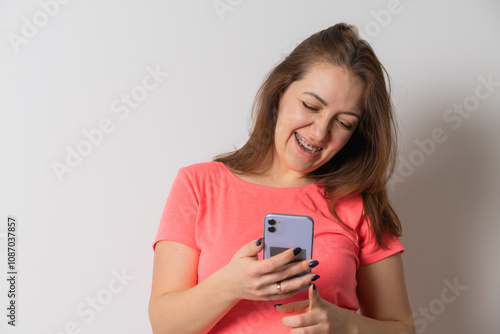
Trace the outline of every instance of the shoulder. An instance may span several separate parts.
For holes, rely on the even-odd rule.
[[[369,231],[372,227],[365,213],[363,198],[363,194],[355,194],[336,200],[335,201],[335,209],[338,216],[342,221],[342,222],[355,231],[358,237],[364,236],[371,233]]]
[[[206,162],[196,163],[191,165],[185,166],[180,168],[178,173],[180,176],[192,178],[204,178],[208,176],[220,175],[223,171],[224,165],[220,162],[212,161],[210,162]]]
[[[387,246],[384,250],[378,245],[374,228],[369,218],[366,214],[364,206],[362,193],[357,195],[347,197],[339,201],[337,211],[338,215],[343,221],[347,225],[355,231],[359,247],[361,250],[361,264],[368,264],[379,260],[385,256],[391,255],[397,251],[403,251],[404,249],[398,237],[388,234],[383,234],[382,237]]]
[[[344,217],[350,221],[356,220],[361,218],[364,214],[363,201],[361,194],[354,194],[356,195],[351,195],[343,198],[337,199],[334,202],[335,207],[336,211],[340,218]]]
[[[211,161],[213,162],[206,162],[198,163],[182,167],[179,170],[176,179],[183,182],[189,186],[194,189],[203,189],[208,186],[213,187],[216,185],[220,184],[220,181],[227,172],[227,169],[223,163],[219,162]]]

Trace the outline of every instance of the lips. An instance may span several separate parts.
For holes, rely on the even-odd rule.
[[[298,132],[295,132],[295,136],[299,145],[306,151],[312,154],[322,150],[323,148],[311,145],[306,142],[304,138],[299,135]]]

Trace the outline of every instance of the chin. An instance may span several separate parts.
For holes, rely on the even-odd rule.
[[[309,173],[315,170],[321,166],[322,165],[306,166],[300,166],[290,164],[288,167],[291,170],[298,173],[305,174]]]

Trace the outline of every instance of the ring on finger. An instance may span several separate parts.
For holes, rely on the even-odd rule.
[[[278,294],[282,294],[281,286],[281,282],[277,282],[277,288]]]

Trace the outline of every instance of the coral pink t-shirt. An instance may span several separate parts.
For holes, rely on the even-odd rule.
[[[305,215],[313,218],[314,224],[313,259],[318,260],[320,264],[312,270],[321,276],[315,283],[322,298],[345,309],[356,311],[359,307],[356,291],[356,272],[359,266],[373,263],[396,253],[404,250],[398,238],[387,238],[388,249],[383,249],[377,246],[374,233],[365,220],[361,196],[353,196],[339,201],[337,205],[337,213],[343,221],[356,231],[356,240],[333,216],[329,210],[320,188],[315,184],[300,187],[278,188],[258,185],[239,179],[221,162],[207,162],[192,165],[180,169],[174,181],[162,215],[153,249],[158,241],[167,240],[178,242],[187,246],[199,253],[198,282],[202,281],[230,262],[233,255],[244,245],[263,236],[264,218],[267,213],[276,213]],[[289,329],[281,324],[283,315],[273,308],[275,303],[286,303],[308,299],[307,291],[302,291],[293,297],[279,301],[257,301],[241,300],[215,325],[210,333],[288,333]]]

